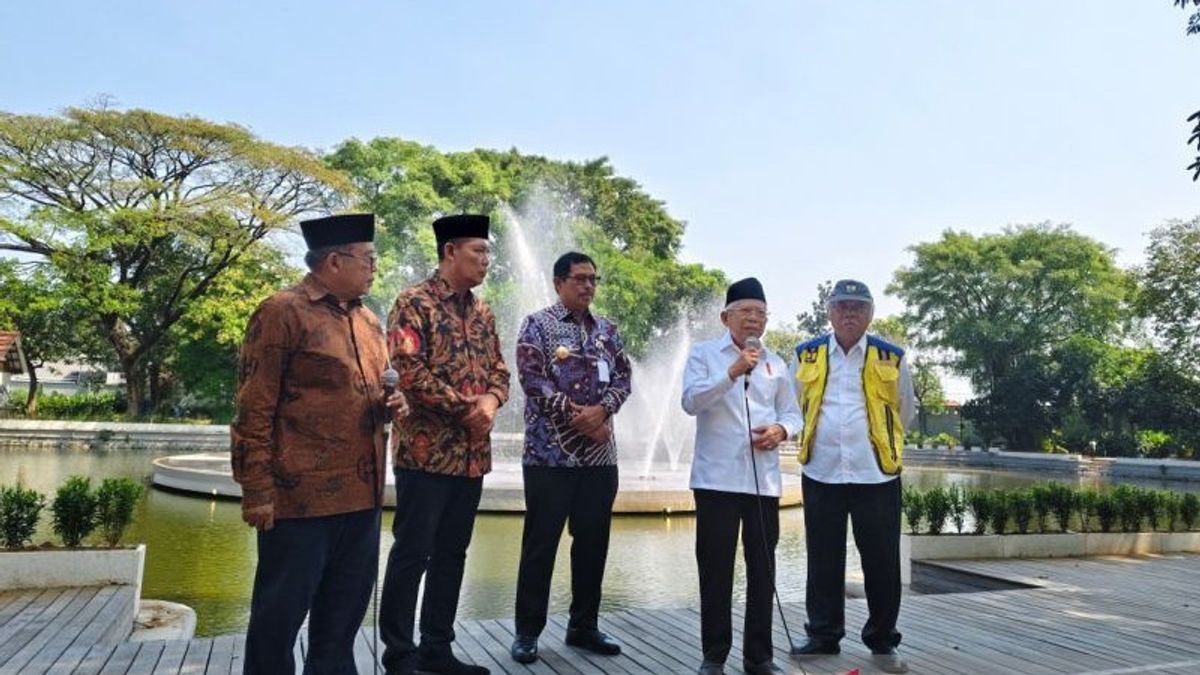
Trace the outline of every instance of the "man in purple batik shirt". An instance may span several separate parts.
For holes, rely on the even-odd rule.
[[[618,485],[617,457],[612,418],[631,393],[630,365],[615,324],[589,311],[599,279],[591,257],[572,251],[561,256],[553,267],[554,285],[560,301],[525,318],[517,341],[517,373],[526,398],[523,469],[526,507],[515,611],[516,637],[511,650],[512,659],[524,664],[537,661],[537,640],[546,623],[552,571],[563,527],[568,521],[573,543],[571,551],[572,599],[565,643],[604,655],[620,654],[620,646],[597,628],[612,509]]]

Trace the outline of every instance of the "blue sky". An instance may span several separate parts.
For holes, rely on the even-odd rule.
[[[106,93],[121,105],[242,123],[267,140],[327,149],[346,137],[401,136],[451,150],[493,146],[577,161],[604,155],[688,223],[684,257],[764,281],[774,317],[787,318],[808,305],[820,280],[856,275],[880,293],[897,267],[910,261],[905,246],[935,238],[947,227],[985,233],[1013,223],[1063,221],[1119,250],[1122,264],[1140,261],[1147,231],[1167,219],[1200,214],[1200,186],[1189,181],[1186,117],[1200,106],[1194,74],[1200,39],[1183,35],[1187,15],[1168,0],[952,2],[481,2],[120,2],[45,2],[0,7],[0,110],[46,114]],[[880,314],[899,311],[898,300],[881,298]]]

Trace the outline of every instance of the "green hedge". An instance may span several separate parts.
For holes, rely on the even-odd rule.
[[[1085,488],[1050,482],[1020,488],[1002,489],[959,488],[955,486],[921,489],[905,486],[902,493],[902,508],[908,531],[913,534],[941,534],[951,525],[960,533],[964,530],[964,514],[972,520],[972,534],[1004,534],[1038,532],[1099,532],[1188,531],[1196,529],[1200,515],[1200,495],[1120,485],[1105,489]]]

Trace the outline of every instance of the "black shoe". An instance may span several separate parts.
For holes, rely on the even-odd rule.
[[[517,635],[511,647],[510,652],[512,659],[518,663],[529,664],[535,662],[538,658],[538,651],[537,638]]]
[[[791,656],[802,657],[811,657],[827,655],[835,655],[840,654],[840,646],[836,643],[831,643],[814,640],[810,638],[804,643],[798,646],[793,646],[790,652]]]
[[[767,661],[759,664],[753,664],[743,663],[743,672],[747,675],[772,675],[781,674],[784,672],[771,661]]]
[[[708,662],[703,662],[698,671],[698,675],[726,675],[722,663]]]
[[[444,656],[434,657],[418,657],[414,671],[414,675],[490,675],[490,670],[484,667],[468,664],[459,660],[451,653]]]
[[[621,646],[604,633],[595,629],[572,629],[568,628],[565,641],[567,645],[581,648],[602,655],[613,656],[621,654]]]

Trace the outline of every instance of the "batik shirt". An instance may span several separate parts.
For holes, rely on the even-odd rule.
[[[320,281],[310,275],[297,286],[277,293],[262,303],[249,320],[241,352],[236,402],[237,416],[231,427],[233,477],[241,486],[244,509],[273,504],[275,519],[317,517],[379,507],[383,485],[383,431],[385,427],[381,375],[387,367],[387,350],[382,328],[374,313],[355,300],[343,307]]]
[[[617,464],[617,448],[611,433],[609,440],[598,443],[570,427],[571,403],[581,406],[601,405],[610,413],[606,423],[612,432],[613,417],[631,393],[631,368],[615,323],[585,312],[582,323],[560,302],[525,318],[520,332],[516,355],[519,380],[526,398],[524,417],[526,425],[523,462],[527,466],[578,467],[583,466],[609,466]]]
[[[493,314],[484,302],[469,291],[457,295],[448,283],[436,273],[430,279],[400,292],[388,317],[388,341],[393,366],[400,374],[398,388],[407,395],[411,413],[397,422],[393,447],[395,468],[466,477],[479,477],[491,471],[490,436],[472,438],[462,420],[474,404],[466,397],[487,394],[494,395],[502,405],[507,400],[510,376],[502,357]]]

